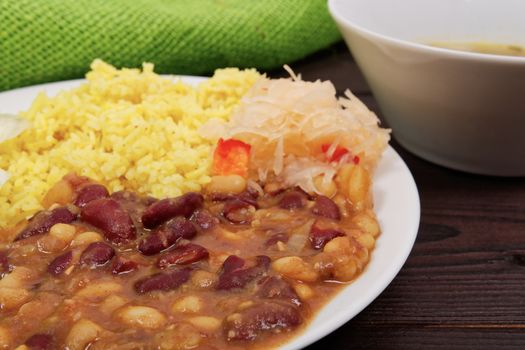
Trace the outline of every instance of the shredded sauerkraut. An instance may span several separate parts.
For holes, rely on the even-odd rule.
[[[261,78],[242,99],[240,104],[233,112],[228,122],[212,119],[200,129],[203,136],[213,140],[224,138],[235,138],[251,145],[250,166],[251,174],[264,181],[266,177],[272,173],[281,178],[289,185],[296,185],[311,193],[318,192],[312,180],[316,177],[323,176],[324,181],[330,181],[342,165],[357,156],[361,164],[372,172],[381,156],[389,140],[389,130],[380,128],[378,117],[348,90],[342,98],[337,99],[335,87],[328,81],[306,82],[290,71],[291,79],[277,79]],[[335,162],[326,161],[338,147],[344,147],[349,152]],[[330,145],[327,151],[323,152],[322,146]]]

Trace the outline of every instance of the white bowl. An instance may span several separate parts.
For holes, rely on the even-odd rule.
[[[431,42],[485,42],[525,45],[525,0],[329,0],[329,9],[354,57],[363,72],[396,139],[408,150],[430,161],[459,170],[489,175],[525,176],[525,57],[502,56],[458,51],[433,47],[425,44]]]

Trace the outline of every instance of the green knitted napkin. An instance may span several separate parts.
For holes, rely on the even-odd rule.
[[[327,11],[326,0],[0,0],[0,90],[44,82],[83,77],[93,58],[101,58],[116,66],[137,67],[144,61],[154,62],[157,72],[185,74],[208,74],[217,68],[231,66],[270,69],[294,61],[331,44],[339,40],[340,36]]]

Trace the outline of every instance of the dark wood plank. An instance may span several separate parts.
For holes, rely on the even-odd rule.
[[[437,328],[410,326],[383,327],[374,325],[364,326],[357,325],[352,327],[346,326],[331,334],[320,342],[307,349],[340,349],[363,350],[376,350],[380,349],[389,350],[454,350],[491,349],[522,350],[525,342],[525,333],[519,329],[487,329],[465,328]]]
[[[332,81],[341,95],[344,90],[349,89],[354,93],[359,95],[364,94],[369,94],[370,90],[357,66],[344,43],[340,43],[321,51],[307,58],[291,64],[290,67],[305,80],[313,81],[319,79]],[[289,77],[288,73],[281,68],[271,72],[266,72],[273,77]]]
[[[406,264],[391,285],[363,312],[335,332],[307,349],[525,349],[525,178],[501,178],[472,175],[444,168],[425,161],[404,150],[393,140],[392,144],[406,162],[413,174],[420,192],[422,211],[421,224],[415,246]],[[306,79],[331,79],[340,93],[350,87],[373,111],[382,115],[361,74],[342,43],[293,65],[294,70]],[[283,75],[278,71],[269,73],[273,76]]]

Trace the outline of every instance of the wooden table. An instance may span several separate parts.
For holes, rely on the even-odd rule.
[[[472,175],[440,167],[412,155],[396,143],[394,129],[392,145],[408,165],[417,183],[421,200],[421,222],[417,240],[411,254],[402,270],[386,290],[365,310],[338,330],[307,349],[401,349],[525,349],[525,178],[501,178]],[[381,117],[378,106],[359,70],[345,46],[341,43],[291,66],[307,80],[330,79],[341,94],[348,87]],[[281,72],[270,72],[271,76],[282,76]]]

